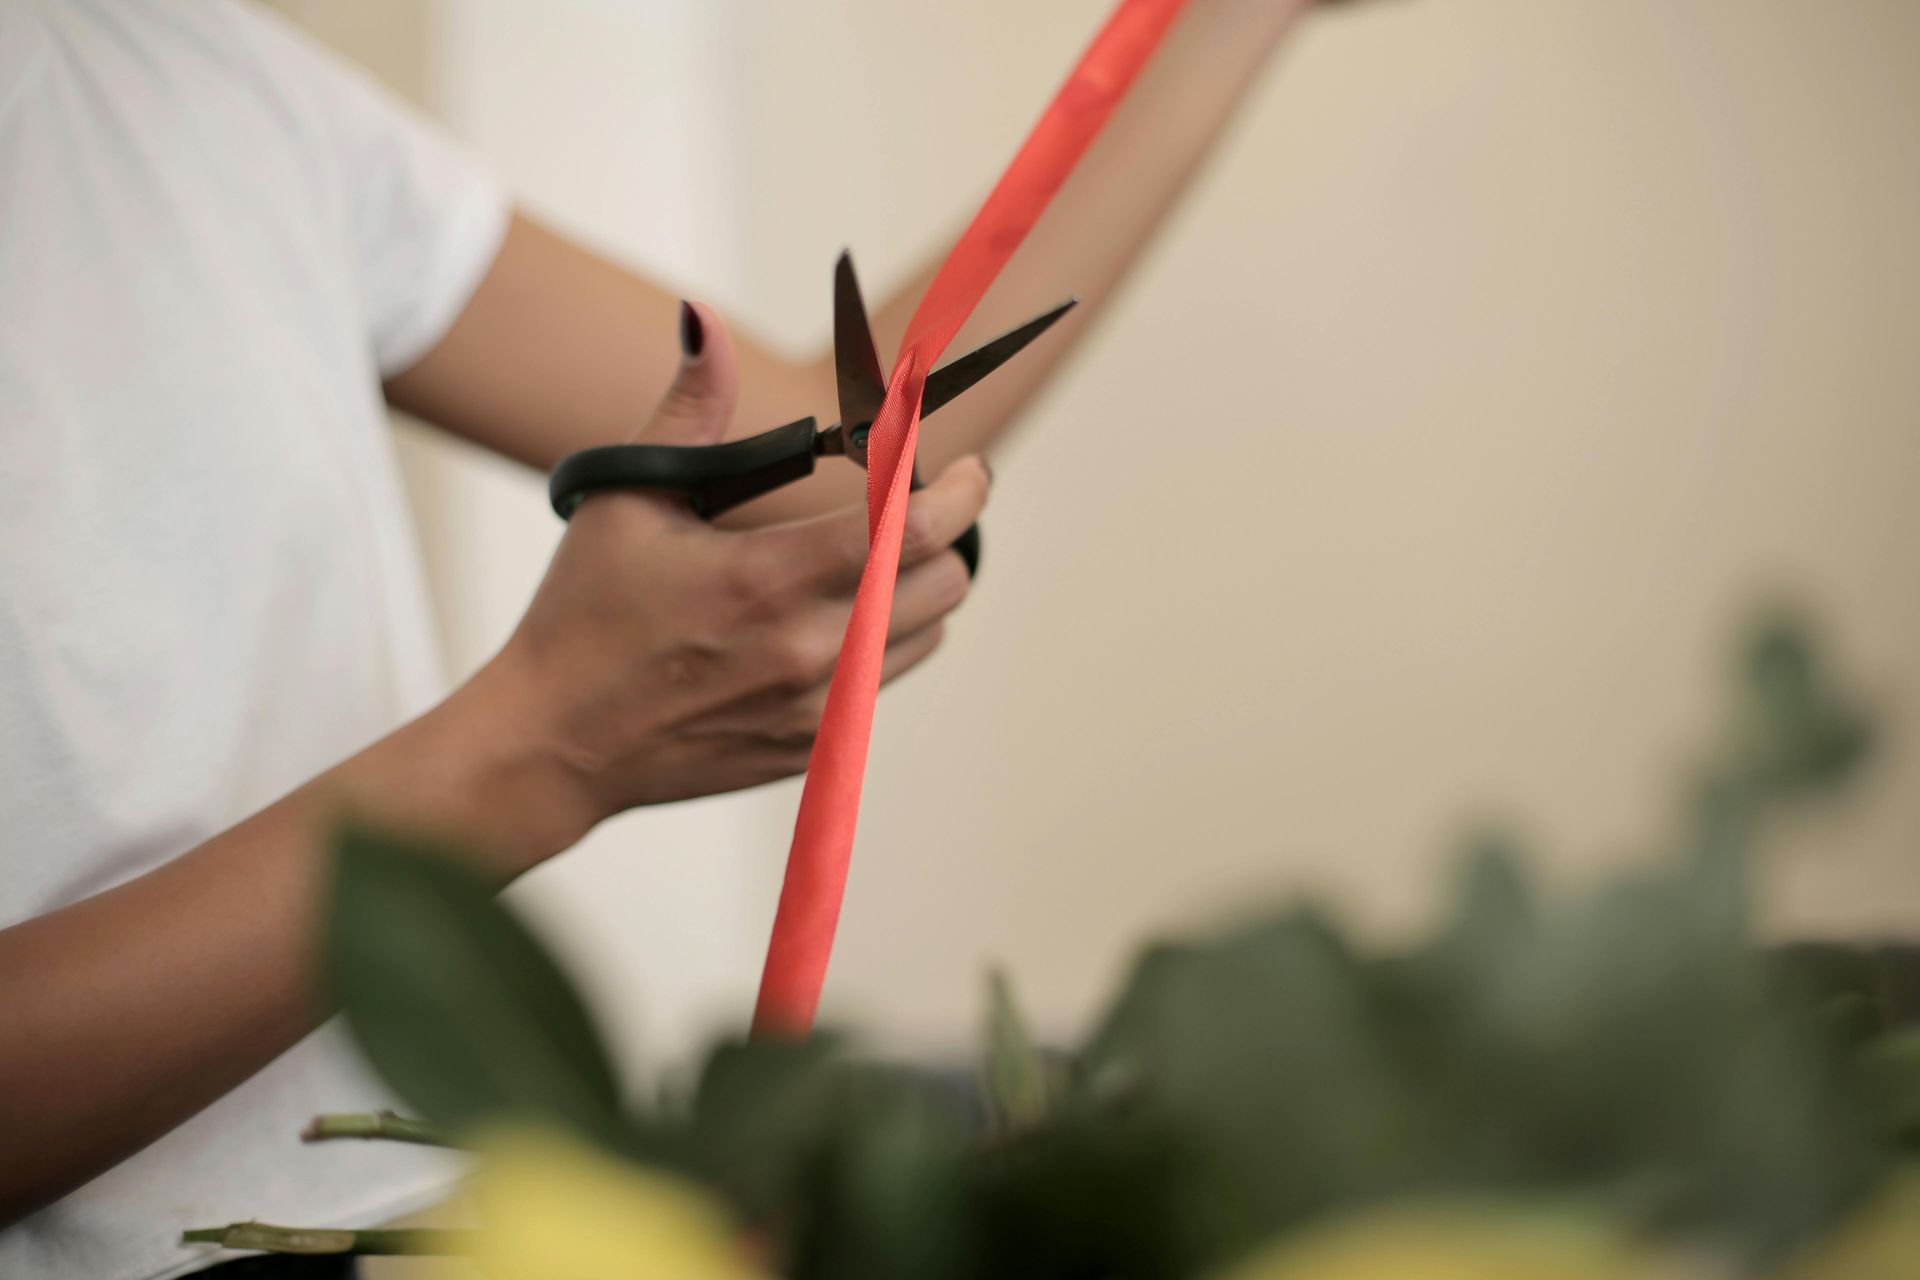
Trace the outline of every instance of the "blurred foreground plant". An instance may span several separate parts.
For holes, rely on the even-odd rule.
[[[437,1130],[479,1145],[489,1229],[456,1245],[478,1251],[504,1280],[775,1275],[808,1280],[1227,1276],[1234,1280],[1369,1280],[1408,1276],[1587,1280],[1775,1274],[1806,1280],[1920,1275],[1919,1176],[1902,1165],[1920,1133],[1920,1041],[1902,1022],[1920,1009],[1920,970],[1902,949],[1759,948],[1749,934],[1749,849],[1777,810],[1841,784],[1866,753],[1867,722],[1822,671],[1802,630],[1782,623],[1762,629],[1743,658],[1725,731],[1690,785],[1675,835],[1649,867],[1572,901],[1538,901],[1511,840],[1484,838],[1471,853],[1451,912],[1427,939],[1383,954],[1362,950],[1317,910],[1295,909],[1207,939],[1150,948],[1084,1045],[1057,1059],[1036,1051],[1005,983],[993,982],[979,1095],[932,1074],[860,1058],[835,1039],[721,1044],[685,1095],[630,1106],[582,1000],[530,933],[453,859],[363,832],[345,836],[326,952],[332,983],[370,1060]],[[334,1118],[335,1131],[390,1128]]]

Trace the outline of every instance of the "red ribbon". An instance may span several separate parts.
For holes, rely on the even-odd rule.
[[[1121,0],[944,263],[915,311],[868,441],[869,552],[809,765],[753,1023],[754,1035],[804,1036],[811,1029],[824,981],[848,874],[894,593],[925,378],[1098,133],[1166,34],[1186,0]]]

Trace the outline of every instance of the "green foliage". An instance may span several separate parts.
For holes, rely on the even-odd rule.
[[[554,1118],[607,1141],[621,1134],[619,1083],[606,1050],[579,994],[541,945],[494,897],[492,887],[454,855],[362,831],[350,830],[339,841],[338,871],[323,944],[327,980],[372,1064],[410,1105],[449,1130],[467,1130],[490,1119],[527,1115]]]
[[[983,1090],[993,1123],[1000,1129],[1017,1130],[1040,1124],[1048,1112],[1052,1090],[1048,1061],[1033,1042],[1006,975],[996,968],[988,974],[984,1056],[982,1064]]]
[[[1335,1212],[1419,1195],[1521,1196],[1587,1203],[1641,1230],[1760,1258],[1777,1256],[1830,1226],[1920,1140],[1920,1038],[1902,1028],[1920,1014],[1920,965],[1906,949],[1758,948],[1747,933],[1749,847],[1781,806],[1838,785],[1865,754],[1866,720],[1834,690],[1801,630],[1782,622],[1761,630],[1740,668],[1733,711],[1715,754],[1696,775],[1666,856],[1586,897],[1543,902],[1522,873],[1523,851],[1506,836],[1474,841],[1451,909],[1426,939],[1384,954],[1359,948],[1322,913],[1298,908],[1212,937],[1148,949],[1065,1071],[1036,1047],[1003,978],[990,983],[980,1083],[976,1087],[852,1056],[839,1041],[728,1043],[714,1051],[685,1103],[622,1116],[612,1074],[578,997],[513,917],[447,859],[358,835],[347,840],[328,949],[337,991],[373,1062],[427,1118],[460,1130],[501,1114],[542,1113],[626,1152],[668,1161],[712,1185],[777,1246],[781,1275],[831,1278],[1190,1277]]]

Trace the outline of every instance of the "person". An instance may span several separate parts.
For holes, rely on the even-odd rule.
[[[585,446],[628,439],[701,444],[833,406],[831,358],[791,361],[730,333],[710,306],[685,302],[529,218],[436,131],[272,15],[238,0],[0,0],[0,808],[0,1275],[121,1280],[179,1274],[215,1263],[176,1244],[181,1228],[256,1216],[315,1225],[378,1223],[441,1194],[450,1173],[433,1152],[290,1150],[287,1143],[315,1110],[379,1106],[380,1096],[327,1021],[312,946],[331,833],[342,815],[456,838],[502,886],[624,809],[740,789],[803,771],[865,550],[861,473],[848,466],[763,500],[719,528],[656,496],[597,495],[571,521],[524,619],[495,658],[450,694],[437,688],[422,586],[384,421],[388,404],[537,469]],[[932,484],[913,499],[885,670],[890,680],[928,659],[969,582],[951,542],[981,514],[990,479],[980,457],[1108,298],[1308,0],[1196,0],[959,342],[996,332],[1071,293],[1083,303],[1054,333],[948,410],[921,446]],[[929,270],[875,312],[882,346],[900,334]]]

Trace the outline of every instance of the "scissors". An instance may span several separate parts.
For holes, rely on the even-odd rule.
[[[637,488],[680,494],[704,520],[812,474],[818,456],[844,456],[865,468],[869,433],[886,394],[886,382],[849,252],[841,255],[836,265],[834,287],[834,347],[840,421],[822,431],[811,416],[741,439],[705,446],[630,444],[591,448],[565,457],[550,476],[549,491],[553,509],[567,520],[587,496],[604,489]],[[926,378],[920,415],[928,417],[990,374],[1053,325],[1076,304],[1072,299],[937,369]],[[979,562],[980,538],[977,526],[969,528],[954,544],[972,577]],[[916,465],[911,488],[923,487]]]

